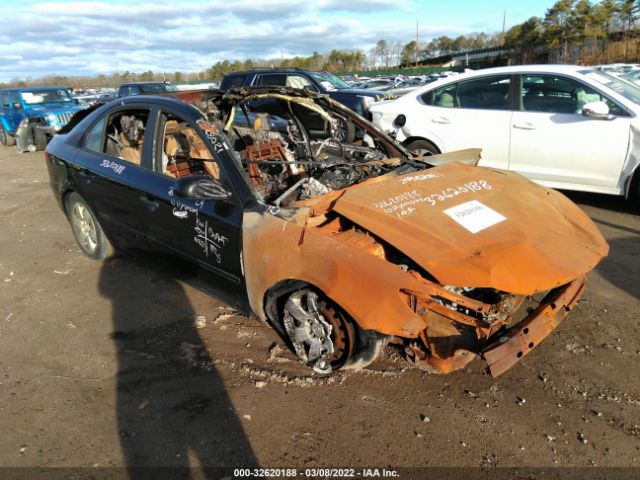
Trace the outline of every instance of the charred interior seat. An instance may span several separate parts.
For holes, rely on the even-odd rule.
[[[219,169],[217,163],[213,161],[213,157],[210,151],[197,134],[192,128],[180,123],[176,120],[168,120],[165,125],[164,146],[164,152],[168,159],[168,163],[165,169],[165,173],[178,178],[197,173],[206,173],[215,178],[220,178]]]
[[[144,123],[139,119],[134,116],[122,115],[119,120],[121,129],[118,134],[119,152],[119,156],[125,160],[138,165],[141,163],[141,155],[143,146],[144,134]]]
[[[171,161],[175,161],[176,157],[188,157],[190,149],[188,140],[182,131],[180,124],[175,120],[170,120],[166,122],[164,140],[164,151]]]

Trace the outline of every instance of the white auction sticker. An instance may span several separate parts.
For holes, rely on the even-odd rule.
[[[506,220],[506,217],[476,200],[472,200],[448,209],[443,212],[450,217],[466,229],[474,234],[500,222]]]

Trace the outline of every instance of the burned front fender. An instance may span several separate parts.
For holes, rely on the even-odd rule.
[[[406,271],[382,258],[376,241],[363,235],[359,246],[358,239],[345,239],[340,232],[331,232],[311,224],[303,211],[298,213],[298,218],[286,219],[282,216],[252,212],[245,214],[243,232],[243,253],[245,268],[246,283],[251,308],[262,320],[268,320],[264,306],[266,293],[274,286],[288,280],[302,281],[318,288],[338,304],[364,329],[377,331],[383,334],[414,338],[426,327],[423,319],[410,308],[401,289],[423,289],[423,282]]]

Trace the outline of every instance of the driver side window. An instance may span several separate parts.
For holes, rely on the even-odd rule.
[[[166,114],[163,133],[160,171],[165,175],[177,178],[195,174],[207,174],[216,179],[220,180],[220,169],[209,148],[191,125],[178,117],[171,114]]]
[[[289,87],[299,89],[309,89],[314,91],[318,91],[317,90],[308,79],[300,75],[287,75],[286,86]]]
[[[617,115],[625,115],[624,111],[616,104],[589,86],[575,80],[561,76],[547,75],[522,75],[521,103],[522,111],[573,114],[581,114],[585,104],[596,101],[600,101],[607,104],[612,114]]]

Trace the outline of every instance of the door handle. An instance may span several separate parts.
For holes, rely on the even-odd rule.
[[[86,169],[84,169],[79,171],[79,176],[83,178],[84,179],[86,183],[90,183],[95,177],[95,174]]]
[[[147,206],[147,208],[150,212],[154,212],[159,208],[159,204],[155,198],[153,196],[146,194],[147,195],[142,195],[138,198]]]
[[[524,123],[517,124],[513,124],[513,128],[525,130],[534,130],[536,129],[535,125],[532,124],[528,122],[524,122]]]
[[[450,122],[450,120],[448,118],[444,117],[435,117],[431,119],[432,123],[447,124],[451,123]]]

